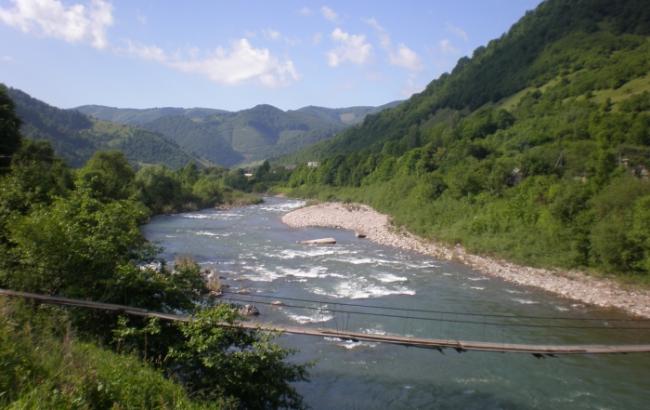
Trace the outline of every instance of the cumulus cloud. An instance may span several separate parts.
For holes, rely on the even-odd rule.
[[[127,41],[127,47],[124,49],[118,49],[118,51],[124,52],[130,55],[132,55],[144,60],[153,61],[164,63],[168,61],[168,57],[164,50],[159,47],[155,46],[151,46],[135,43],[131,41]]]
[[[58,0],[12,0],[13,7],[0,7],[0,22],[20,30],[26,33],[31,33],[64,40],[71,43],[87,43],[98,49],[106,48],[108,42],[106,32],[113,22],[112,9],[111,4],[103,0],[93,0],[87,4],[75,3],[67,6]]]
[[[420,71],[423,67],[421,60],[417,53],[401,42],[396,49],[392,43],[390,36],[385,28],[374,18],[369,18],[364,20],[364,22],[373,28],[376,32],[380,42],[381,47],[388,53],[388,59],[390,64],[404,68],[411,71]]]
[[[406,69],[412,71],[417,71],[422,70],[423,66],[418,54],[403,44],[399,44],[396,50],[391,50],[389,53],[389,60],[392,65],[398,66]]]
[[[339,17],[337,13],[334,10],[327,6],[322,6],[320,10],[321,11],[321,15],[327,20],[334,23],[338,23],[339,21]]]
[[[198,56],[198,50],[191,52],[189,57],[185,58],[176,55],[172,56],[159,47],[136,44],[128,42],[126,48],[121,51],[145,60],[154,61],[183,72],[203,75],[213,82],[224,85],[236,85],[251,82],[256,82],[268,87],[275,87],[289,84],[294,81],[298,80],[299,76],[292,61],[287,59],[283,61],[272,55],[268,49],[258,48],[253,47],[248,39],[242,38],[232,43],[231,47],[227,49],[220,47],[215,52],[203,57]]]
[[[356,35],[347,33],[338,28],[336,28],[331,34],[331,39],[340,45],[327,53],[328,64],[332,67],[336,67],[345,62],[349,62],[360,65],[368,61],[372,52],[372,47],[366,40],[364,35]]]
[[[372,18],[364,19],[363,21],[370,26],[375,30],[380,40],[380,44],[383,48],[388,49],[391,45],[391,41],[390,37],[387,32],[373,16]]]
[[[459,51],[451,42],[449,39],[446,38],[439,41],[439,47],[440,51],[444,54],[457,54]]]

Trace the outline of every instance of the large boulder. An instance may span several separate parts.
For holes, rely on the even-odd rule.
[[[221,293],[222,287],[223,287],[221,283],[220,278],[217,272],[215,271],[210,271],[206,276],[206,287],[212,292],[217,293]]]
[[[245,304],[247,305],[242,306],[238,309],[238,313],[243,316],[256,316],[260,314],[259,310],[253,305],[249,304]]]

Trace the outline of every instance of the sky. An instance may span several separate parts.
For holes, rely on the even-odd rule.
[[[0,0],[0,81],[57,107],[70,108],[86,104],[139,108],[171,106],[184,107],[206,107],[233,110],[249,108],[258,104],[271,104],[283,109],[295,109],[309,105],[340,107],[363,105],[374,106],[409,97],[445,72],[451,71],[460,57],[471,56],[474,49],[503,34],[527,11],[535,8],[541,0],[528,0],[322,1],[316,2],[287,0],[281,1],[49,0]]]

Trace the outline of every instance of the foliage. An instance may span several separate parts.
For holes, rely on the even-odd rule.
[[[367,202],[419,234],[454,244],[460,242],[473,251],[495,254],[528,264],[589,269],[628,275],[648,275],[645,198],[650,188],[648,174],[650,167],[650,94],[646,90],[650,68],[650,30],[648,10],[640,1],[574,1],[552,0],[544,2],[514,25],[507,34],[476,50],[471,58],[462,58],[452,72],[432,82],[425,90],[395,108],[367,117],[363,124],[293,157],[306,161],[321,160],[317,168],[300,165],[291,175],[287,184],[294,194]]]
[[[76,167],[83,165],[97,150],[120,150],[132,164],[164,164],[173,168],[179,168],[194,158],[162,135],[135,127],[99,121],[75,110],[67,110],[56,108],[34,98],[19,90],[10,88],[7,93],[15,105],[17,117],[22,120],[21,133],[33,140],[48,140],[57,154],[64,158],[67,163]]]
[[[238,318],[237,314],[224,304],[211,309],[205,310],[197,314],[192,321],[182,324],[181,330],[185,338],[184,344],[170,351],[167,360],[176,377],[192,392],[194,397],[209,401],[219,397],[236,398],[241,407],[251,409],[280,408],[302,408],[302,399],[289,383],[306,380],[306,370],[305,366],[283,362],[291,352],[270,342],[272,335],[265,335],[258,332],[227,326],[233,324]]]
[[[26,141],[12,155],[9,173],[0,177],[0,287],[126,305],[170,313],[193,312],[200,306],[212,304],[199,266],[191,260],[180,261],[170,270],[164,263],[159,270],[146,266],[159,251],[143,239],[140,228],[153,210],[182,209],[188,206],[209,206],[250,197],[223,184],[226,170],[215,168],[200,169],[192,163],[175,172],[161,166],[146,167],[136,173],[121,152],[96,152],[87,163],[73,174],[45,141]],[[0,300],[0,405],[16,408],[168,408],[301,407],[301,399],[289,383],[306,378],[304,367],[284,362],[291,352],[270,343],[270,338],[253,331],[226,330],[229,337],[211,346],[214,325],[222,318],[236,318],[232,306],[221,306],[212,313],[197,313],[200,325],[179,327],[170,321],[161,322],[135,318],[128,320],[115,313],[86,309],[70,309],[64,317],[59,309],[16,307]],[[202,358],[223,359],[218,376],[195,384],[195,375],[216,370]],[[200,343],[207,343],[208,350],[196,349]],[[124,356],[105,349],[110,345]]]
[[[90,409],[141,408],[193,409],[230,407],[226,401],[217,400],[212,403],[199,403],[190,399],[182,387],[163,377],[161,373],[134,356],[120,355],[92,344],[80,341],[75,337],[64,316],[59,312],[46,308],[35,309],[16,303],[10,303],[2,300],[0,306],[0,406],[13,409],[36,408],[86,408]]]
[[[0,135],[2,135],[0,142],[0,174],[6,173],[11,161],[11,155],[20,147],[20,135],[19,133],[20,121],[14,113],[14,104],[7,94],[5,87],[0,85]]]
[[[335,109],[311,106],[292,111],[283,111],[269,105],[259,105],[250,109],[234,112],[201,108],[187,109],[177,108],[123,109],[93,105],[78,107],[79,111],[103,120],[139,127],[165,136],[178,144],[185,150],[219,165],[228,167],[243,163],[252,163],[292,152],[319,141],[330,138],[336,133],[350,126],[361,122],[366,115],[379,111],[396,103],[391,103],[380,107],[354,107]]]

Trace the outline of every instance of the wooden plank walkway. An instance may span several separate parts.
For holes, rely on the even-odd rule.
[[[625,345],[545,345],[502,343],[457,340],[451,339],[436,339],[409,337],[390,335],[378,335],[324,328],[317,328],[277,325],[260,322],[248,321],[231,325],[223,322],[222,326],[234,326],[247,329],[320,337],[335,337],[347,340],[375,342],[440,350],[445,349],[454,349],[459,352],[474,351],[508,353],[525,353],[532,354],[537,357],[576,354],[609,354],[650,353],[650,344]],[[114,312],[124,314],[174,321],[191,321],[192,317],[188,315],[181,315],[158,312],[128,306],[37,294],[0,289],[0,296],[25,298],[48,304],[80,307]]]

